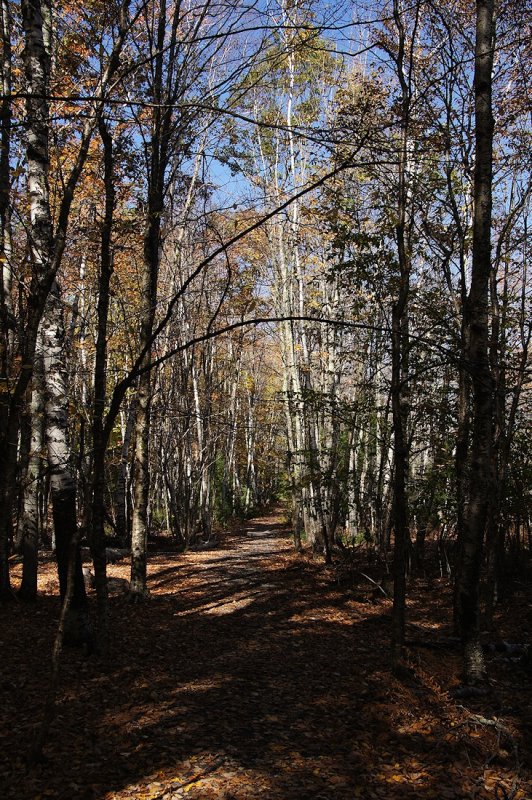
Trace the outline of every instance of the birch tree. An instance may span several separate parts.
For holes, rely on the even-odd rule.
[[[26,135],[27,145],[27,174],[30,211],[29,240],[32,268],[27,300],[24,311],[24,325],[17,337],[21,368],[12,378],[8,409],[2,417],[0,468],[0,595],[5,596],[10,594],[7,554],[15,485],[18,434],[21,413],[27,388],[31,378],[39,327],[51,288],[60,266],[65,249],[70,212],[76,187],[88,154],[90,143],[96,122],[102,111],[105,94],[119,64],[119,56],[129,25],[127,11],[129,3],[125,1],[118,11],[118,29],[108,58],[95,82],[95,95],[97,99],[82,128],[72,168],[66,177],[56,216],[56,225],[52,225],[49,182],[50,160],[49,148],[50,118],[48,94],[50,77],[50,55],[46,48],[50,40],[46,28],[46,24],[39,0],[29,0],[21,5],[25,45],[24,54],[26,110],[28,122]]]

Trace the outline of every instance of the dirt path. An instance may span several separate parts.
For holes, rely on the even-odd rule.
[[[194,553],[192,570],[186,570],[187,577],[202,595],[206,595],[206,613],[222,614],[231,612],[238,608],[242,608],[253,599],[269,596],[277,584],[269,582],[280,569],[281,574],[276,577],[282,581],[284,564],[282,558],[292,555],[292,547],[285,528],[277,515],[251,520],[238,535],[229,538],[223,547]],[[160,584],[156,574],[151,580],[151,588],[157,588]],[[200,609],[196,608],[189,611],[196,613]],[[204,593],[205,586],[209,586],[209,591]],[[213,604],[214,599],[220,602]]]
[[[414,659],[411,678],[399,683],[388,672],[389,601],[361,602],[336,584],[333,574],[318,564],[296,556],[278,516],[255,519],[216,549],[180,555],[158,554],[150,561],[150,601],[135,607],[119,596],[112,600],[113,654],[105,672],[96,661],[68,652],[64,668],[61,698],[44,765],[27,772],[22,761],[35,721],[40,714],[57,608],[57,598],[45,593],[35,610],[23,606],[1,611],[0,624],[9,644],[0,667],[0,684],[5,700],[0,707],[0,797],[12,800],[55,798],[173,800],[179,798],[234,800],[352,800],[356,798],[495,798],[496,785],[510,787],[517,774],[513,743],[518,744],[521,774],[514,798],[527,798],[524,738],[515,718],[503,720],[511,739],[491,728],[471,724],[471,711],[457,708],[445,691],[459,664],[451,653]],[[422,595],[411,606],[421,625],[427,611]],[[42,587],[54,591],[51,568],[43,574]],[[110,574],[127,577],[126,564],[113,567]]]

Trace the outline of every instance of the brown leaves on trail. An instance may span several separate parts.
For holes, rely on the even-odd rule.
[[[494,691],[487,698],[453,701],[448,692],[458,680],[459,652],[451,647],[410,649],[409,675],[401,683],[391,677],[388,667],[391,601],[372,597],[373,587],[344,588],[320,563],[296,556],[278,519],[254,520],[213,550],[178,555],[155,553],[150,562],[150,601],[134,606],[118,595],[111,599],[112,654],[106,667],[76,651],[65,651],[57,713],[46,749],[47,762],[29,770],[24,764],[34,727],[41,717],[58,610],[53,564],[42,563],[39,602],[33,608],[19,603],[0,609],[2,656],[0,667],[0,796],[8,800],[65,799],[210,800],[315,800],[467,798],[524,800],[532,795],[530,779],[530,688],[519,666],[497,653],[490,656]],[[423,585],[412,587],[409,637],[436,641],[449,635],[447,588],[441,581],[430,594]],[[519,597],[509,620],[524,625],[526,596]],[[109,567],[111,576],[127,578],[127,562]]]

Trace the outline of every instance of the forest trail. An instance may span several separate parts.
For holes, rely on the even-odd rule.
[[[207,581],[220,604],[212,606],[209,592],[207,612],[223,614],[244,606],[253,599],[268,596],[276,587],[275,578],[277,573],[282,567],[282,557],[291,554],[292,546],[285,526],[278,513],[272,516],[262,517],[251,520],[243,527],[239,534],[228,539],[224,547],[195,551],[195,565],[200,567],[196,576],[193,571],[189,576],[191,581],[201,587],[204,582],[204,573],[207,572]],[[157,587],[157,576],[153,584]]]
[[[154,553],[149,564],[150,601],[138,606],[117,595],[111,601],[112,656],[104,671],[98,661],[68,650],[65,654],[57,716],[46,749],[47,763],[28,770],[23,762],[34,726],[41,716],[57,610],[52,564],[43,565],[40,603],[32,609],[20,603],[8,612],[0,610],[1,631],[13,642],[0,666],[0,795],[7,800],[126,800],[172,800],[185,797],[203,800],[319,800],[459,798],[494,799],[514,787],[516,800],[532,797],[525,749],[530,718],[523,718],[530,696],[521,697],[522,706],[501,716],[499,696],[468,705],[451,700],[447,692],[459,669],[459,653],[424,651],[412,655],[411,676],[400,682],[390,676],[388,643],[391,602],[339,587],[335,570],[294,552],[287,528],[278,513],[253,520],[225,537],[215,549],[182,554]],[[427,609],[427,595],[413,590],[410,617],[428,636],[447,631],[437,608]],[[111,576],[127,577],[126,562],[110,567]],[[498,704],[499,728],[478,722],[494,714]]]

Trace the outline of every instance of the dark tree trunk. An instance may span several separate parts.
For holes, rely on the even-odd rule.
[[[170,39],[165,47],[168,20],[166,0],[161,0],[154,39],[156,50],[152,91],[153,103],[152,130],[148,187],[147,219],[143,247],[143,272],[141,290],[141,319],[140,342],[144,355],[140,366],[143,371],[138,379],[137,408],[135,427],[135,447],[133,477],[134,508],[133,512],[130,592],[133,597],[143,597],[147,592],[147,557],[149,474],[149,443],[152,382],[150,369],[154,320],[157,300],[157,285],[160,257],[162,216],[164,207],[165,176],[170,154],[170,139],[173,118],[172,105],[179,91],[179,83],[175,72],[177,68],[176,57],[177,30],[179,15],[177,9],[173,9]]]
[[[12,262],[10,194],[11,109],[11,18],[8,0],[0,0],[0,40],[2,44],[2,53],[0,62],[2,95],[0,102],[0,273],[0,390],[6,386],[10,376],[10,361],[12,345],[12,332],[14,325],[12,310]],[[7,419],[8,405],[3,397],[7,398],[7,392],[0,391],[0,424],[2,429]]]
[[[474,86],[475,92],[475,139],[476,145],[474,179],[473,250],[471,286],[465,309],[465,318],[468,334],[466,343],[465,362],[471,376],[472,390],[472,433],[468,475],[468,491],[461,535],[461,550],[462,562],[457,590],[458,620],[464,655],[464,677],[467,683],[477,683],[485,680],[486,672],[480,639],[479,600],[480,567],[492,481],[493,391],[489,357],[488,311],[491,264],[492,160],[493,141],[492,80],[494,38],[494,0],[477,0],[477,9]]]
[[[397,222],[395,227],[399,273],[397,296],[392,308],[392,364],[391,397],[394,436],[393,445],[394,460],[393,495],[394,555],[393,561],[394,593],[392,619],[392,669],[396,670],[401,664],[405,637],[407,553],[410,545],[407,487],[409,446],[407,433],[408,411],[407,395],[408,385],[409,338],[408,329],[408,307],[410,288],[411,256],[409,238],[410,221],[408,210],[408,153],[411,93],[409,72],[412,68],[412,57],[409,66],[406,51],[406,33],[399,6],[394,3],[394,18],[398,33],[398,50],[396,58],[397,73],[401,90],[401,132],[398,169],[398,191]]]
[[[459,633],[459,617],[458,590],[463,560],[463,539],[462,535],[467,504],[468,482],[468,457],[469,453],[471,381],[469,372],[464,362],[465,356],[461,360],[459,368],[458,407],[458,420],[455,459],[457,510],[457,527],[458,535],[453,603],[454,607],[454,622],[455,632]],[[461,346],[463,355],[467,350],[467,334],[463,323],[461,335]],[[465,293],[461,309],[465,309],[466,298]]]
[[[406,433],[405,383],[406,375],[403,366],[407,344],[403,330],[407,319],[406,305],[408,293],[408,278],[405,274],[400,301],[394,304],[392,315],[392,406],[394,430],[393,518],[394,540],[393,574],[394,578],[394,595],[392,619],[392,665],[395,670],[401,662],[405,635],[407,553],[410,544],[407,491],[408,461],[408,449]]]
[[[151,384],[149,372],[144,372],[137,393],[137,406],[135,448],[133,472],[133,509],[131,555],[131,573],[130,586],[132,595],[142,596],[146,594],[147,566],[147,526],[149,479],[149,436],[151,389]]]
[[[121,543],[125,547],[130,543],[132,510],[131,507],[130,476],[129,472],[130,464],[130,448],[136,416],[136,403],[132,401],[126,411],[126,421],[123,442],[122,440],[120,463],[118,469],[116,500],[116,534]]]
[[[99,129],[104,149],[104,171],[105,203],[104,216],[101,233],[101,253],[97,315],[98,319],[94,375],[94,403],[92,423],[92,492],[90,516],[91,521],[89,538],[94,569],[98,611],[98,641],[100,652],[106,655],[108,648],[108,597],[106,567],[105,534],[105,469],[106,441],[103,428],[106,396],[107,333],[109,305],[110,283],[113,270],[111,244],[112,229],[115,198],[114,185],[113,146],[112,137],[105,121],[100,118]]]

